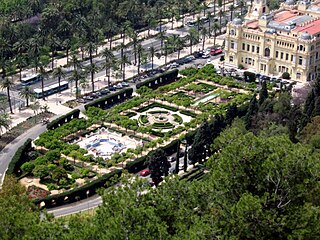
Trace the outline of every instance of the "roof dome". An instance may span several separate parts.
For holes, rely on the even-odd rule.
[[[309,33],[305,32],[306,33],[302,33],[300,37],[301,40],[311,40],[312,38],[312,37]]]
[[[296,3],[296,1],[294,0],[286,0],[285,3],[287,5],[295,5]]]
[[[234,18],[232,22],[233,24],[237,25],[241,25],[242,24],[242,20],[239,18]]]

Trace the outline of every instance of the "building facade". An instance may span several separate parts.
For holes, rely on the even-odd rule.
[[[302,82],[314,80],[316,78],[320,61],[320,2],[311,2],[308,0],[299,1],[289,0],[282,4],[278,10],[270,12],[266,4],[266,0],[254,0],[244,20],[236,18],[227,25],[227,30],[225,44],[225,59],[226,63],[237,67],[241,65],[261,74],[278,77],[281,77],[282,73],[289,72],[291,79]]]

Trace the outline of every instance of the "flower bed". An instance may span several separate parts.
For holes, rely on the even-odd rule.
[[[28,198],[31,200],[42,198],[43,198],[47,197],[50,193],[50,192],[36,186],[32,185],[30,186],[29,186],[27,190]]]

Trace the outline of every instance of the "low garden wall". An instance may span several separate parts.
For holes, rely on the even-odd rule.
[[[176,80],[178,75],[179,70],[178,69],[174,69],[176,70],[169,71],[155,77],[151,78],[147,80],[137,84],[136,87],[138,89],[144,86],[148,87],[152,89],[155,89],[159,87],[170,83]]]
[[[89,107],[96,107],[104,109],[109,108],[115,104],[123,101],[129,98],[131,98],[133,91],[133,89],[131,88],[126,88],[116,93],[108,95],[97,100],[89,103],[84,106],[87,111]]]
[[[70,122],[72,119],[79,118],[80,112],[79,108],[74,110],[54,120],[47,124],[47,128],[48,130],[52,130],[57,128],[68,122]]]

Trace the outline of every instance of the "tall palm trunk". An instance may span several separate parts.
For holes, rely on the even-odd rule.
[[[41,83],[42,95],[42,99],[44,100],[45,99],[44,92],[44,78],[42,75],[41,79]]]
[[[58,79],[59,93],[61,93],[61,77],[59,75]]]
[[[13,114],[13,112],[11,103],[10,90],[8,86],[7,89],[7,94],[9,106],[11,114]]]
[[[94,92],[94,71],[91,71],[91,80],[92,88],[92,92]]]
[[[76,95],[76,99],[78,99],[78,79],[75,79]]]

